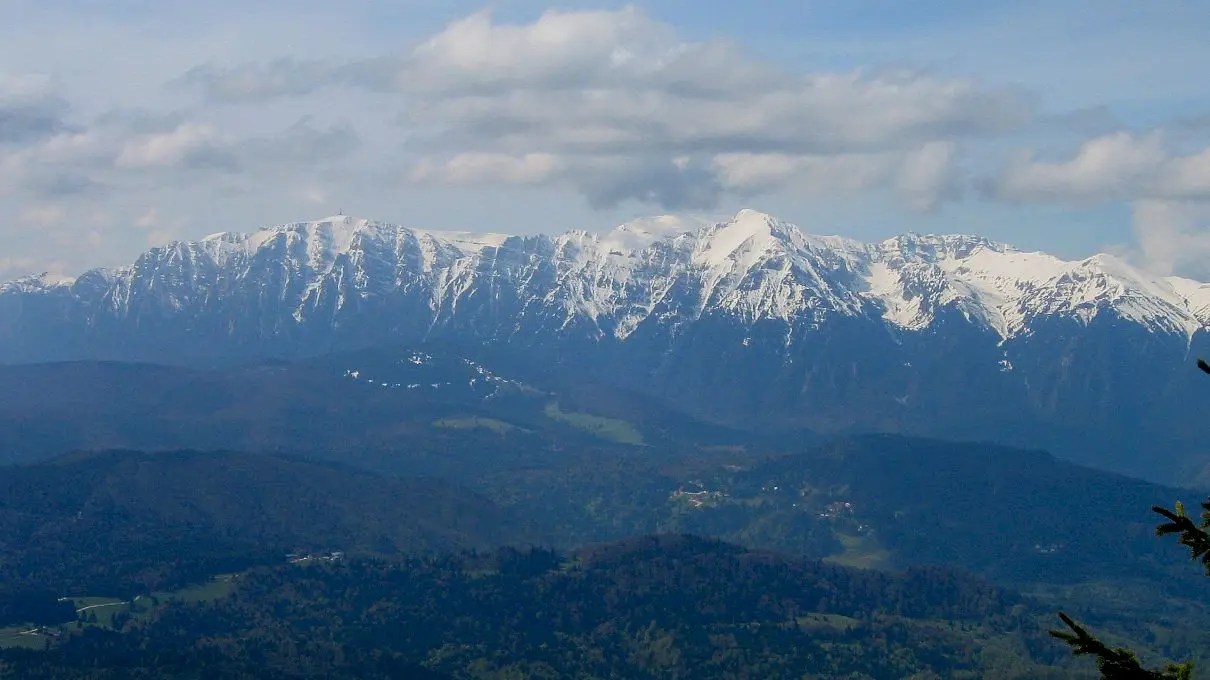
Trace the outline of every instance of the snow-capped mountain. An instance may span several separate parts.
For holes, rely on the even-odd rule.
[[[218,362],[318,354],[337,349],[441,339],[501,348],[574,374],[666,398],[698,416],[763,426],[805,425],[823,430],[876,429],[1052,446],[1088,461],[1137,470],[1133,448],[1150,443],[1151,430],[1135,421],[1206,403],[1188,371],[1189,359],[1205,343],[1210,317],[1210,284],[1146,275],[1111,255],[1068,261],[970,236],[900,236],[877,244],[814,235],[767,214],[746,210],[724,221],[664,216],[631,222],[604,234],[579,231],[533,236],[439,232],[341,216],[244,232],[226,232],[148,250],[129,268],[91,271],[73,280],[42,275],[0,285],[0,362],[96,358],[186,362]],[[1112,441],[1113,452],[1083,451],[1083,445]]]

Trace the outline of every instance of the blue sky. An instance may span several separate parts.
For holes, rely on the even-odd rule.
[[[608,228],[633,217],[671,212],[723,214],[754,206],[814,231],[878,240],[905,231],[974,233],[1075,258],[1110,249],[1159,274],[1210,275],[1210,85],[1201,71],[1210,60],[1210,9],[1195,1],[907,2],[884,0],[737,3],[714,0],[610,3],[468,2],[150,0],[8,0],[0,40],[0,279],[38,271],[66,273],[127,263],[151,245],[344,212],[420,227],[526,233]]]

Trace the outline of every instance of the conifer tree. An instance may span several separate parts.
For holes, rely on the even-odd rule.
[[[1192,662],[1169,664],[1161,669],[1149,669],[1142,666],[1133,652],[1123,647],[1110,647],[1089,632],[1064,613],[1060,613],[1059,617],[1069,630],[1051,630],[1050,634],[1071,646],[1075,656],[1093,656],[1104,679],[1111,680],[1189,680],[1192,676]],[[1178,535],[1180,544],[1189,548],[1192,560],[1200,561],[1206,573],[1210,577],[1210,497],[1201,504],[1203,510],[1198,524],[1188,515],[1182,502],[1177,501],[1173,510],[1157,506],[1151,509],[1167,520],[1156,528],[1157,536]],[[1196,365],[1205,373],[1210,374],[1210,364],[1199,358]]]

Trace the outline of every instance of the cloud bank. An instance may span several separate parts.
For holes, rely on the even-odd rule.
[[[41,73],[28,68],[0,76],[0,210],[11,217],[0,230],[15,250],[0,260],[0,279],[44,263],[77,271],[88,265],[121,262],[149,242],[335,211],[337,199],[400,210],[452,201],[470,205],[489,195],[566,210],[570,199],[600,214],[698,210],[788,196],[801,203],[887,201],[896,207],[882,218],[893,230],[896,219],[928,220],[960,204],[1007,210],[1013,206],[1055,206],[1078,211],[1123,204],[1132,214],[1138,261],[1160,272],[1197,271],[1210,215],[1210,134],[1204,111],[1185,112],[1170,123],[1130,128],[1106,104],[1065,111],[1043,110],[1036,95],[1018,85],[885,65],[821,68],[755,54],[739,39],[696,38],[634,6],[595,11],[553,10],[527,15],[475,11],[412,38],[361,44],[365,28],[343,27],[311,5],[266,5],[244,26],[216,8],[195,26],[181,20],[189,5],[163,5],[132,4],[130,29],[108,20],[72,32],[81,46]],[[133,62],[89,39],[126,40],[158,28],[157,56]],[[411,214],[368,215],[407,221]]]

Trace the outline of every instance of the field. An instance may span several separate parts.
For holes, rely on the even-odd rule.
[[[601,438],[628,445],[639,446],[645,445],[643,436],[632,424],[624,420],[609,418],[581,412],[566,412],[561,410],[557,402],[552,402],[546,406],[545,411],[546,416],[552,419],[566,424]]]
[[[877,540],[870,536],[860,536],[838,533],[837,538],[845,548],[841,554],[827,557],[825,561],[839,565],[870,569],[884,568],[890,560],[890,553],[879,544]]]
[[[132,620],[145,621],[153,617],[157,606],[172,601],[191,603],[210,601],[226,596],[234,588],[238,575],[221,575],[207,583],[190,586],[174,591],[164,591],[136,597],[133,602],[110,597],[96,596],[83,596],[69,598],[77,610],[80,621],[45,627],[30,625],[12,626],[0,629],[0,648],[18,648],[41,649],[54,640],[54,634],[71,635],[80,625],[113,628],[116,616],[129,613]]]
[[[474,416],[454,417],[438,419],[432,423],[434,427],[459,430],[476,429],[488,429],[501,435],[520,428],[508,423],[497,419]]]
[[[43,649],[46,644],[46,637],[37,632],[36,628],[31,626],[13,626],[15,627],[0,628],[0,648],[16,648]]]

